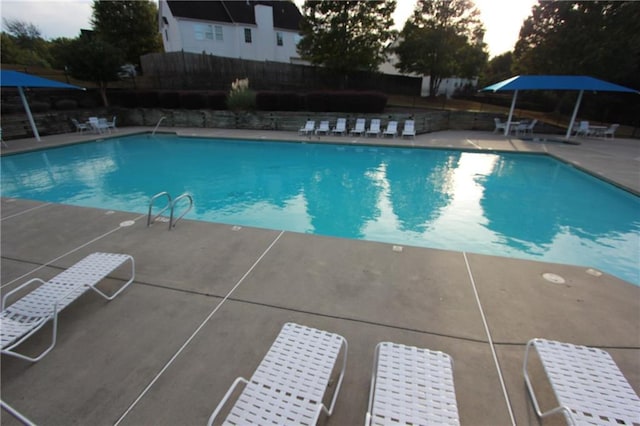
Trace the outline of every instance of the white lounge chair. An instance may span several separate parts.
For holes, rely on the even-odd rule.
[[[332,131],[333,134],[337,134],[344,135],[346,132],[346,119],[344,118],[338,118],[335,126]]]
[[[46,282],[38,278],[34,278],[5,294],[2,300],[2,311],[0,315],[1,353],[10,355],[33,362],[40,361],[56,344],[58,313],[83,294],[90,289],[108,300],[112,300],[134,281],[135,273],[134,258],[126,254],[103,253],[93,253]],[[32,357],[14,351],[15,348],[25,341],[49,321],[53,321],[51,345],[36,356]],[[95,286],[127,261],[130,262],[131,274],[130,279],[110,296]],[[40,283],[40,285],[7,307],[7,298],[20,291],[34,283]]]
[[[245,387],[227,416],[225,424],[296,424],[312,425],[316,423],[322,411],[331,416],[340,389],[346,367],[347,351],[347,342],[342,336],[324,331],[292,323],[286,323],[249,381],[239,376],[234,382],[209,418],[208,425],[212,425],[221,410],[240,382],[245,383]],[[329,409],[324,405],[323,398],[328,387],[332,372],[342,347],[344,351],[341,371],[335,385],[335,389]]]
[[[96,133],[100,134],[104,132],[110,132],[109,127],[106,121],[104,118],[100,119],[97,117],[89,117],[89,121],[88,122],[89,124],[93,129]]]
[[[619,124],[612,124],[612,125],[605,130],[604,129],[603,136],[605,138],[607,138],[609,135],[613,140],[615,137],[615,133],[617,129],[619,126]]]
[[[303,134],[308,135],[312,134],[315,130],[315,121],[313,120],[308,120],[305,125],[305,126],[299,129],[299,134]]]
[[[494,118],[495,127],[493,133],[499,132],[497,131],[500,130],[504,132],[505,128],[506,130],[507,123],[505,122],[501,122],[499,118]]]
[[[315,130],[315,134],[317,135],[321,133],[328,135],[330,131],[329,125],[329,121],[321,121],[319,127]]]
[[[383,133],[383,137],[390,136],[392,136],[394,139],[397,134],[397,121],[389,121],[386,128]]]
[[[364,118],[358,118],[356,121],[355,126],[350,132],[351,135],[360,135],[364,134],[366,121]]]
[[[81,133],[85,131],[87,131],[91,128],[85,123],[80,123],[77,119],[73,118],[71,120],[74,125],[76,132]]]
[[[523,370],[525,382],[537,414],[541,418],[557,413],[563,413],[567,421],[575,425],[582,424],[597,425],[614,425],[621,424],[634,425],[640,423],[640,399],[623,375],[609,354],[599,349],[542,339],[532,339],[527,344],[525,354]],[[534,392],[527,368],[530,348],[535,348],[559,405],[547,411],[542,412]]]
[[[376,347],[369,399],[365,425],[428,425],[459,425],[459,417],[453,380],[451,357],[445,353],[387,342],[381,342]]]
[[[404,124],[404,127],[402,133],[402,137],[409,136],[415,138],[415,124],[414,120],[406,120]]]
[[[380,119],[372,119],[370,123],[369,129],[366,132],[366,136],[373,135],[377,137],[380,135]]]

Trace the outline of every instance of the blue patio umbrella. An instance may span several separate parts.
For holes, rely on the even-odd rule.
[[[640,94],[639,91],[588,76],[568,75],[524,75],[510,78],[481,89],[481,91],[514,91],[506,128],[504,134],[507,135],[509,130],[517,96],[519,90],[578,90],[579,94],[570,122],[566,135],[567,140],[569,137],[585,90],[597,92],[601,91],[635,93]]]
[[[32,75],[16,71],[6,70],[0,70],[0,87],[17,87],[20,96],[33,132],[37,141],[41,140],[34,120],[24,92],[24,87],[35,88],[52,88],[85,90],[84,88],[65,83],[47,79]]]

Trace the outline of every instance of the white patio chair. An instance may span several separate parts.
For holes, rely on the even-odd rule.
[[[77,119],[73,118],[71,120],[74,125],[75,128],[77,133],[81,133],[85,131],[87,131],[91,128],[85,123],[80,123]]]
[[[522,123],[517,126],[516,127],[516,133],[517,135],[524,134],[529,134],[533,135],[533,129],[536,124],[537,124],[538,120],[534,119],[533,121],[526,123]]]
[[[383,133],[383,137],[390,136],[394,138],[396,137],[397,133],[397,121],[389,121],[386,128]]]
[[[83,294],[90,289],[94,291],[107,300],[112,300],[133,282],[135,275],[135,267],[133,257],[124,254],[104,253],[93,253],[46,282],[38,278],[32,279],[5,294],[2,300],[2,310],[0,317],[1,353],[9,355],[33,362],[39,361],[56,345],[58,313]],[[49,321],[53,322],[51,345],[34,358],[14,351],[14,349],[25,341]],[[110,296],[95,286],[127,261],[130,262],[131,273],[129,280]],[[9,297],[35,283],[40,285],[7,307],[7,301]]]
[[[110,130],[117,130],[116,123],[116,116],[113,116],[112,121],[109,122],[109,121],[106,122]]]
[[[406,120],[404,124],[404,127],[402,133],[402,137],[409,136],[415,138],[415,124],[414,120]]]
[[[315,130],[315,134],[317,135],[321,133],[327,135],[329,134],[330,130],[329,125],[329,121],[320,121],[319,127]]]
[[[365,426],[378,425],[459,425],[459,417],[453,380],[451,357],[446,353],[388,342],[380,342],[376,348]]]
[[[332,129],[332,133],[334,134],[338,134],[343,135],[346,133],[346,119],[344,118],[338,118],[336,124],[336,126]]]
[[[589,127],[589,123],[590,122],[582,120],[584,121],[580,121],[578,128],[576,131],[576,136],[588,136],[592,133]]]
[[[88,122],[89,124],[93,129],[96,133],[100,134],[106,131],[106,132],[110,132],[105,118],[100,119],[97,117],[89,117],[89,121]]]
[[[640,400],[609,354],[599,349],[542,339],[532,339],[527,343],[523,368],[524,379],[537,415],[542,418],[557,413],[563,413],[567,421],[575,425],[616,425],[620,424],[633,425],[640,423]],[[542,412],[538,402],[527,370],[529,354],[532,348],[536,349],[541,362],[559,406]]]
[[[619,124],[613,124],[607,128],[603,133],[603,137],[606,138],[609,136],[613,139],[615,138],[615,133],[619,126]]]
[[[364,118],[357,118],[355,125],[355,126],[350,132],[351,135],[360,135],[364,134],[366,121]]]
[[[234,382],[209,418],[208,425],[212,425],[226,402],[240,382],[246,385],[227,416],[225,424],[281,424],[312,425],[316,423],[322,411],[331,416],[343,379],[347,357],[347,342],[342,336],[324,331],[292,323],[286,323],[249,381],[239,376]],[[342,365],[329,408],[324,405],[323,400],[335,365],[342,348],[344,352]]]
[[[370,123],[369,129],[366,132],[366,136],[373,135],[377,138],[380,134],[380,119],[372,119]]]
[[[501,122],[499,118],[494,118],[495,127],[493,133],[495,133],[501,130],[504,132],[505,128],[506,130],[507,123],[505,122]]]
[[[313,120],[308,120],[305,125],[305,126],[299,129],[299,134],[310,135],[315,131],[315,121]]]

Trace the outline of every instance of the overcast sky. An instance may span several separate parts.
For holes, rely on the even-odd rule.
[[[44,38],[49,39],[60,37],[74,38],[78,36],[81,29],[91,29],[90,21],[92,12],[92,0],[0,0],[0,14],[3,19],[18,20],[34,24],[41,32]],[[481,13],[481,17],[486,30],[485,41],[488,45],[490,57],[512,50],[518,38],[520,28],[524,20],[530,15],[532,7],[538,0],[474,0],[475,4]],[[399,30],[414,8],[415,0],[397,0],[398,5],[394,17]],[[304,0],[295,0],[300,7]],[[3,20],[2,30],[6,29]]]

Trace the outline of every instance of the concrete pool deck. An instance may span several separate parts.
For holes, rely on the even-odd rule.
[[[203,425],[236,376],[250,377],[284,323],[291,321],[341,334],[349,343],[347,370],[333,416],[321,418],[320,425],[356,425],[364,423],[375,344],[390,341],[444,351],[454,358],[454,380],[462,425],[539,425],[521,377],[525,343],[531,338],[539,337],[604,348],[610,353],[636,392],[640,394],[640,288],[611,276],[589,274],[588,268],[406,246],[399,252],[393,245],[184,220],[171,232],[163,222],[146,228],[146,215],[1,198],[1,285],[4,293],[33,277],[50,278],[90,253],[100,251],[129,253],[136,259],[135,283],[111,303],[87,293],[59,315],[57,347],[40,362],[33,364],[2,355],[1,398],[36,423],[46,425]],[[416,136],[415,140],[320,137],[321,141],[534,152],[546,152],[640,194],[640,141],[627,139],[581,139],[579,145],[508,138],[488,132],[448,131]],[[309,140],[292,132],[170,128],[183,135],[280,140]],[[73,134],[44,137],[42,142],[27,140],[9,141],[4,153],[87,140],[91,136]],[[24,351],[37,350],[49,337],[47,328],[22,346]],[[534,384],[540,386],[543,406],[550,406],[552,398],[539,371]],[[565,284],[552,284],[541,277],[547,271],[564,277]],[[152,130],[148,128],[124,128],[115,135]],[[19,423],[3,411],[2,424],[11,425]],[[559,416],[544,421],[544,425],[565,423]]]

